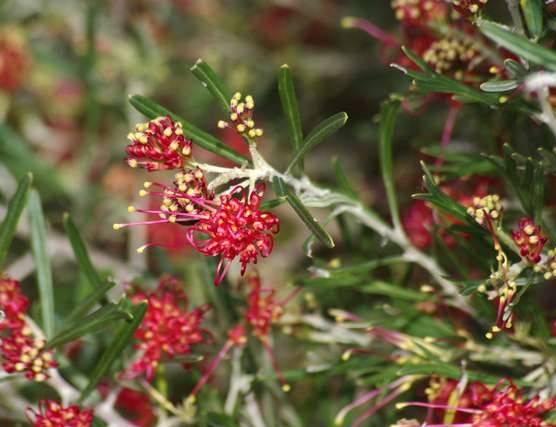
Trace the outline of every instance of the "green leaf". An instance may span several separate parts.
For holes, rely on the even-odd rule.
[[[216,99],[221,109],[228,115],[230,111],[230,101],[231,97],[220,78],[208,64],[201,59],[198,59],[191,69],[192,74],[201,81],[201,82]]]
[[[480,86],[481,90],[494,93],[511,91],[515,89],[520,86],[520,81],[516,80],[492,80],[482,83]]]
[[[285,173],[291,172],[292,168],[298,164],[303,158],[306,153],[312,149],[326,138],[333,134],[343,127],[347,121],[348,117],[346,113],[342,112],[334,115],[326,119],[314,128],[305,139],[301,148],[295,155]]]
[[[94,288],[83,300],[79,302],[75,308],[71,311],[66,320],[68,321],[72,321],[80,318],[84,315],[98,302],[108,293],[108,291],[114,287],[116,283],[110,280],[106,280],[108,281],[101,282],[100,286]]]
[[[334,172],[341,191],[349,197],[357,199],[357,194],[349,182],[346,175],[343,167],[337,156],[335,156],[331,159],[332,167]]]
[[[380,116],[379,141],[379,151],[380,165],[383,181],[386,191],[389,208],[394,226],[399,230],[403,229],[401,224],[397,202],[392,169],[393,167],[393,136],[397,115],[400,105],[400,101],[387,101],[382,104]]]
[[[513,59],[506,59],[505,58],[504,63],[506,69],[513,78],[523,78],[527,74],[527,70],[524,68],[522,64],[517,61]]]
[[[287,198],[284,196],[276,198],[261,203],[260,208],[262,210],[266,210],[274,208],[278,206],[279,206],[287,201]]]
[[[54,298],[53,291],[53,283],[49,252],[46,245],[46,230],[43,212],[40,197],[37,191],[33,189],[29,194],[28,209],[31,234],[31,245],[36,267],[37,277],[39,292],[42,325],[47,339],[51,338],[54,334],[55,328]]]
[[[8,205],[6,214],[2,223],[0,226],[0,273],[3,264],[16,231],[17,225],[27,201],[30,185],[32,181],[32,173],[27,173],[19,182],[17,190],[10,200]]]
[[[192,139],[194,143],[203,148],[218,155],[241,165],[245,165],[249,163],[248,159],[229,147],[212,135],[204,131],[190,123],[180,116],[175,114],[146,97],[138,95],[130,95],[129,100],[130,104],[141,113],[150,119],[153,119],[157,117],[169,115],[175,120],[181,122],[186,136]]]
[[[528,30],[530,35],[538,39],[542,35],[544,30],[543,25],[543,10],[544,6],[542,0],[520,0],[520,4],[524,19]]]
[[[319,241],[329,248],[333,248],[335,244],[331,236],[318,222],[312,215],[310,212],[303,204],[291,189],[286,187],[285,189],[287,201],[300,218]],[[282,182],[280,185],[284,185],[280,178],[276,178],[277,182]]]
[[[377,280],[369,284],[363,286],[357,287],[357,290],[366,293],[387,296],[392,298],[397,301],[399,300],[414,301],[418,302],[421,301],[425,301],[431,298],[429,295],[410,289],[402,288],[393,284]]]
[[[279,73],[278,84],[279,94],[283,110],[287,123],[291,141],[295,152],[298,152],[301,148],[303,144],[303,134],[297,100],[291,71],[288,65],[285,64],[281,66]],[[299,165],[302,170],[303,168],[302,160],[300,160]]]
[[[512,31],[508,27],[486,20],[481,19],[476,23],[484,35],[503,47],[526,60],[542,66],[552,71],[556,71],[556,52],[539,45],[531,41],[525,37]]]
[[[85,245],[73,221],[68,213],[64,213],[63,218],[63,222],[66,233],[70,241],[77,262],[81,270],[92,287],[97,288],[102,286],[103,282],[92,263]]]
[[[70,322],[67,327],[55,335],[52,339],[48,341],[48,346],[53,348],[78,339],[88,334],[94,334],[108,327],[112,327],[116,321],[123,319],[129,319],[130,314],[123,311],[117,304],[110,303],[85,317],[74,322]]]
[[[89,378],[89,382],[82,392],[78,401],[79,403],[85,400],[105,376],[114,362],[120,357],[122,352],[131,340],[135,331],[139,327],[148,307],[147,301],[143,301],[133,307],[131,313],[133,317],[132,320],[125,323],[118,329],[113,340],[109,344],[94,369]]]

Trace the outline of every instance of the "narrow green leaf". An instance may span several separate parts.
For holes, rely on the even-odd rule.
[[[480,19],[476,23],[484,35],[510,51],[526,60],[542,66],[552,71],[556,71],[556,53],[552,50],[539,45],[529,40],[525,37],[512,31],[507,27],[491,21]]]
[[[77,320],[83,316],[98,302],[106,295],[108,291],[114,287],[116,283],[110,280],[107,280],[96,287],[81,301],[75,307],[68,316],[66,320],[69,321]]]
[[[116,321],[124,319],[129,319],[129,314],[119,308],[116,304],[110,303],[85,317],[74,322],[70,322],[68,326],[58,333],[48,342],[48,346],[52,348],[78,339],[88,334],[94,334],[108,327],[113,326]]]
[[[135,331],[139,327],[148,307],[147,300],[135,305],[132,311],[133,319],[121,326],[115,334],[115,337],[105,350],[90,376],[89,381],[87,385],[80,395],[79,402],[85,400],[105,376],[114,362],[118,359],[122,352],[131,340]]]
[[[295,152],[298,152],[301,148],[303,144],[303,134],[297,99],[291,71],[288,65],[285,64],[280,67],[278,82],[279,94],[283,110],[286,120],[292,144]],[[302,170],[303,167],[302,160],[300,160],[299,165]]]
[[[262,210],[266,210],[274,208],[286,202],[287,198],[283,196],[277,198],[266,201],[261,203],[260,208]]]
[[[68,213],[64,213],[63,218],[63,222],[66,233],[70,241],[77,263],[91,286],[91,287],[96,288],[102,286],[103,282],[92,263],[85,245],[73,221]]]
[[[520,4],[524,19],[528,30],[530,35],[535,38],[539,38],[542,34],[544,29],[543,26],[543,10],[544,6],[542,0],[520,0]]]
[[[348,117],[346,113],[342,112],[334,115],[326,119],[314,128],[305,139],[301,148],[295,155],[287,169],[286,173],[291,172],[292,168],[298,164],[303,159],[304,155],[325,139],[343,127],[347,121]]]
[[[28,209],[31,234],[31,245],[36,267],[38,287],[39,291],[42,325],[47,339],[54,335],[55,327],[54,300],[53,291],[53,283],[50,259],[50,255],[47,248],[46,235],[46,230],[40,197],[37,191],[33,189],[29,194]]]
[[[170,115],[175,120],[181,122],[186,135],[194,141],[194,143],[203,148],[218,155],[241,165],[249,164],[248,159],[229,147],[212,135],[204,131],[190,123],[180,116],[175,114],[146,97],[138,95],[130,95],[129,100],[130,104],[138,111],[150,119],[160,116]]]
[[[12,241],[22,212],[27,202],[30,185],[32,181],[32,174],[28,172],[19,182],[18,187],[15,193],[10,200],[8,205],[6,214],[0,227],[0,272],[8,252],[9,247]]]
[[[335,244],[331,236],[318,222],[312,215],[310,212],[303,204],[291,189],[286,187],[285,191],[286,193],[287,201],[297,214],[319,241],[329,248],[333,248]],[[278,178],[275,178],[279,181],[283,181]]]
[[[335,174],[338,183],[342,192],[348,196],[352,198],[357,199],[357,194],[349,182],[346,175],[343,167],[337,156],[334,156],[331,160],[333,170]]]
[[[398,207],[396,197],[396,193],[392,169],[393,167],[393,136],[397,115],[400,105],[400,101],[387,101],[382,104],[380,116],[379,139],[379,152],[381,173],[387,196],[388,203],[393,223],[396,229],[402,230]]]
[[[203,84],[216,99],[220,107],[225,113],[229,114],[230,108],[230,101],[231,97],[226,89],[224,84],[220,78],[208,64],[201,59],[198,59],[191,69],[192,74]]]
[[[523,66],[522,64],[517,61],[513,59],[505,59],[504,61],[504,65],[506,69],[513,78],[520,78],[524,77],[527,73],[527,71]]]
[[[377,280],[369,284],[357,287],[357,291],[391,297],[395,300],[418,301],[425,301],[431,298],[429,295],[410,289],[402,288],[393,284]]]
[[[480,85],[481,90],[494,93],[511,91],[515,89],[520,85],[520,81],[516,80],[493,80],[485,82]]]
[[[404,54],[423,71],[432,73],[434,72],[424,60],[415,52],[409,48],[405,46],[402,46],[401,49]]]

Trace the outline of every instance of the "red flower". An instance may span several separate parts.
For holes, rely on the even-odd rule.
[[[150,381],[153,377],[157,366],[162,362],[190,354],[194,345],[206,342],[206,335],[201,327],[202,320],[209,307],[203,306],[187,311],[188,300],[182,289],[182,284],[174,278],[168,276],[160,279],[157,290],[149,292],[138,291],[130,298],[134,302],[148,300],[148,307],[144,319],[134,335],[135,339],[139,341],[134,347],[142,352],[139,358],[131,367],[127,376],[134,377],[144,373]]]
[[[49,378],[46,370],[58,366],[53,357],[53,351],[45,348],[46,344],[45,340],[34,338],[31,331],[27,326],[19,330],[12,331],[10,336],[3,338],[0,347],[2,355],[2,366],[7,373],[24,373],[26,378],[37,381],[43,381]]]
[[[187,236],[193,247],[203,254],[209,256],[221,256],[214,283],[219,284],[225,275],[232,260],[238,257],[241,264],[241,274],[244,274],[248,263],[256,263],[259,254],[263,257],[269,256],[273,248],[273,235],[279,231],[279,220],[275,215],[269,212],[264,212],[259,209],[264,192],[264,184],[260,184],[248,197],[248,190],[241,187],[236,187],[228,194],[220,196],[219,205],[214,211],[204,217],[196,224],[187,230]],[[196,238],[198,233],[206,236],[201,239]],[[239,198],[233,197],[239,194]]]
[[[3,319],[0,318],[0,331],[7,329],[9,330],[20,329],[25,325],[24,315],[29,306],[29,300],[21,291],[19,282],[8,277],[0,278],[0,309],[3,313]]]
[[[92,425],[93,419],[93,411],[89,409],[82,409],[76,405],[71,405],[65,408],[57,402],[50,400],[43,400],[38,403],[39,410],[38,412],[29,408],[28,413],[28,419],[32,422],[34,427],[88,427]]]
[[[128,388],[123,388],[118,395],[114,406],[119,410],[134,424],[140,427],[149,427],[155,422],[156,416],[148,396],[144,393]]]
[[[429,247],[432,244],[433,240],[431,233],[431,229],[434,222],[433,212],[426,202],[421,200],[415,200],[410,205],[408,209],[403,213],[402,222],[405,230],[410,240],[414,246],[420,249],[424,249]]]
[[[399,407],[412,406],[418,406],[441,411],[452,410],[460,417],[456,424],[442,424],[446,427],[464,425],[474,427],[555,427],[556,424],[546,423],[540,416],[556,407],[556,399],[551,398],[541,401],[537,395],[529,400],[524,400],[520,389],[515,386],[511,381],[501,380],[491,391],[483,383],[472,383],[469,388],[462,396],[464,400],[463,405],[451,406],[447,403],[434,403],[412,402],[404,403]]]
[[[523,218],[519,222],[517,230],[512,231],[512,237],[514,241],[519,248],[521,256],[528,259],[532,263],[538,263],[541,259],[541,254],[545,244],[548,239],[542,235],[540,227],[534,223],[530,218]]]
[[[130,144],[125,148],[128,155],[126,161],[132,167],[142,167],[150,171],[182,168],[191,154],[191,140],[187,139],[184,135],[181,123],[173,121],[169,116],[154,119],[147,123],[141,123],[136,125],[135,132],[128,133],[128,137]]]

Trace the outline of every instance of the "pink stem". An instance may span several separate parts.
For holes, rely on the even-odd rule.
[[[350,25],[351,27],[359,29],[363,31],[379,41],[384,44],[391,47],[400,47],[400,42],[396,38],[389,34],[384,31],[370,22],[364,19],[360,18],[352,18]]]
[[[222,360],[233,345],[231,341],[228,340],[219,352],[215,357],[210,363],[208,368],[195,386],[193,390],[190,394],[190,396],[195,396],[199,391],[208,381]]]

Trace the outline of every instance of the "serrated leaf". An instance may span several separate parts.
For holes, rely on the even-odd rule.
[[[279,94],[288,129],[294,152],[298,152],[301,148],[303,144],[303,134],[297,99],[291,71],[287,64],[281,66],[279,73],[278,84]],[[302,160],[299,160],[299,166],[302,170],[303,167]]]
[[[75,340],[89,334],[97,333],[104,329],[114,326],[114,322],[124,319],[129,319],[129,314],[122,310],[116,304],[110,303],[85,317],[75,322],[69,322],[68,326],[54,336],[48,343],[48,347],[56,347]]]
[[[397,115],[400,105],[400,101],[387,101],[381,105],[379,135],[379,153],[381,173],[386,192],[389,208],[393,223],[396,229],[402,230],[397,202],[392,167],[393,169],[393,136]]]
[[[212,135],[195,126],[178,115],[170,111],[151,100],[143,96],[137,95],[131,95],[129,99],[130,104],[141,113],[150,119],[153,119],[157,117],[169,115],[175,120],[181,122],[186,136],[192,139],[194,143],[203,148],[218,155],[241,165],[249,164],[248,159],[239,153],[229,147]]]
[[[539,45],[531,41],[525,37],[512,31],[507,27],[500,24],[482,19],[477,21],[477,25],[484,35],[492,40],[504,48],[526,60],[542,66],[549,70],[556,71],[556,52]]]
[[[6,214],[0,226],[0,271],[7,255],[10,246],[16,231],[17,226],[23,210],[27,203],[28,195],[32,179],[32,174],[28,173],[19,181],[17,189],[15,193],[10,200],[7,209]]]
[[[308,152],[325,139],[336,132],[344,126],[347,121],[348,117],[346,113],[342,112],[334,115],[324,120],[309,133],[303,142],[301,149],[297,152],[287,168],[286,173],[290,173],[293,167],[295,167],[303,158],[307,152]]]
[[[53,291],[53,283],[50,259],[50,254],[47,249],[46,230],[40,197],[37,191],[33,189],[30,191],[28,205],[31,244],[36,268],[36,272],[39,294],[40,307],[43,330],[47,339],[51,338],[54,334],[55,328],[54,298]]]
[[[105,376],[114,362],[120,357],[122,352],[131,340],[137,328],[139,327],[148,307],[147,301],[143,301],[132,308],[131,312],[132,316],[132,320],[125,323],[118,329],[113,340],[109,343],[89,377],[89,382],[80,395],[78,402],[84,401],[95,389]]]
[[[291,189],[286,187],[285,190],[285,195],[288,202],[300,218],[314,235],[320,241],[328,248],[333,248],[335,244],[331,236],[319,223]],[[282,187],[284,185],[281,179],[277,178],[275,179],[281,184],[277,184]]]
[[[228,114],[230,110],[230,101],[231,97],[226,89],[224,84],[220,78],[208,64],[201,59],[198,59],[191,69],[192,74],[202,82],[203,86],[205,86],[218,102],[219,106],[224,112]]]

